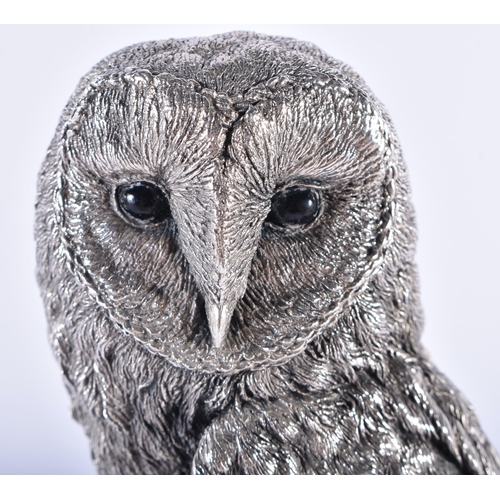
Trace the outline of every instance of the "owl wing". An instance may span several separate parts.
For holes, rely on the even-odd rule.
[[[197,448],[192,465],[192,472],[198,474],[470,474],[495,474],[500,472],[500,466],[497,456],[481,430],[473,409],[456,389],[425,359],[412,358],[406,355],[403,359],[398,356],[392,358],[392,373],[399,373],[396,379],[382,383],[366,371],[360,370],[354,380],[325,394],[318,393],[304,394],[285,392],[277,398],[264,400],[236,398],[233,406],[212,421],[203,434]]]
[[[429,442],[407,435],[401,436],[386,422],[377,428],[368,429],[359,414],[359,409],[349,408],[336,401],[326,399],[306,402],[295,399],[260,403],[240,403],[212,423],[203,434],[193,461],[192,470],[194,474],[347,474],[460,474],[459,468]]]

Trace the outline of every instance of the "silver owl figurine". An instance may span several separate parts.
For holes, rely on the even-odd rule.
[[[130,46],[102,60],[82,79],[63,113],[39,177],[37,212],[38,277],[50,327],[50,339],[71,397],[72,413],[88,435],[96,468],[104,474],[499,474],[500,461],[486,438],[469,403],[432,364],[419,342],[422,324],[417,273],[414,261],[416,232],[407,173],[398,140],[386,110],[352,69],[306,42],[239,31],[210,37],[151,42]]]

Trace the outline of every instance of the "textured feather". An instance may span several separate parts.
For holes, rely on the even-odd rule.
[[[242,32],[202,38],[153,42],[128,47],[104,59],[83,78],[64,111],[40,174],[37,213],[38,277],[44,297],[52,344],[71,397],[74,417],[86,428],[98,472],[110,474],[459,474],[498,474],[500,461],[483,434],[470,404],[431,363],[419,342],[422,322],[414,257],[416,230],[405,165],[393,127],[386,111],[356,73],[309,43]],[[127,223],[119,213],[112,191],[121,182],[151,181],[168,192],[173,219],[163,224],[143,229]],[[322,213],[307,230],[279,230],[264,223],[275,190],[299,182],[313,184],[322,194]],[[227,337],[220,348],[213,347],[204,302],[223,301],[234,311]]]

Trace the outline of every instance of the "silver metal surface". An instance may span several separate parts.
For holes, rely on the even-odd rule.
[[[422,321],[414,256],[416,233],[405,166],[393,127],[385,110],[354,71],[310,44],[291,39],[240,32],[211,37],[145,43],[123,49],[97,64],[81,81],[65,109],[40,175],[37,211],[38,274],[51,330],[50,337],[72,399],[73,414],[87,432],[99,473],[146,474],[208,473],[265,474],[414,474],[499,473],[500,464],[466,399],[430,363],[419,342]],[[125,216],[116,196],[116,187],[141,182],[158,187],[168,200],[171,218],[150,224]],[[275,195],[295,186],[314,192],[320,205],[313,221],[280,228],[268,220]]]

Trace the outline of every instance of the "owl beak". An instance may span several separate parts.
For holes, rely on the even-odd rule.
[[[220,305],[208,302],[205,305],[207,318],[213,342],[216,348],[220,347],[228,332],[233,311],[231,307],[231,311],[225,304]]]

